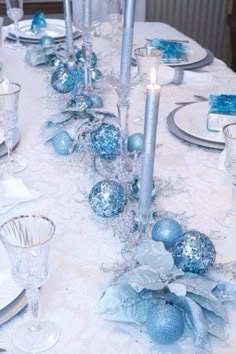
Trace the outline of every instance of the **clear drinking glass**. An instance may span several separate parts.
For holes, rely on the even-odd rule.
[[[8,160],[1,165],[2,169],[6,171],[7,173],[12,174],[22,171],[26,167],[26,163],[24,161],[20,161],[13,159],[12,152],[14,141],[14,135],[16,131],[18,114],[18,106],[21,87],[18,83],[11,83],[7,81],[0,82],[0,122],[3,127],[4,131],[5,139],[5,143],[7,147],[8,153]]]
[[[161,62],[162,58],[162,53],[159,49],[155,48],[141,47],[143,48],[136,48],[134,52],[137,64],[138,72],[141,78],[144,83],[150,82],[150,78],[151,70],[154,69],[158,75],[159,66]]]
[[[23,17],[24,12],[23,11],[23,0],[4,0],[6,1],[7,15],[14,23],[15,28],[15,32],[16,42],[8,47],[10,47],[13,49],[19,49],[23,48],[23,47],[19,40],[19,28],[18,24],[19,20]]]
[[[236,123],[231,123],[226,125],[223,129],[223,133],[225,142],[225,151],[226,155],[225,160],[225,167],[227,171],[231,174],[232,178],[232,204],[230,209],[224,212],[217,216],[217,222],[222,225],[229,228],[236,228]]]
[[[0,237],[5,247],[10,259],[12,277],[22,288],[26,289],[28,304],[32,319],[26,321],[16,329],[12,337],[14,345],[20,350],[24,352],[36,353],[48,350],[51,347],[58,341],[60,334],[58,327],[52,322],[47,320],[41,320],[38,318],[39,296],[39,292],[38,288],[46,282],[48,278],[48,261],[50,242],[55,232],[55,225],[51,220],[44,216],[38,215],[24,215],[15,217],[5,222],[0,229]]]

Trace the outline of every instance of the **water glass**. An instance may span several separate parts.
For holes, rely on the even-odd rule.
[[[5,138],[5,143],[7,148],[8,154],[8,160],[1,165],[3,171],[12,174],[22,171],[26,167],[26,163],[24,161],[20,161],[13,159],[12,153],[14,142],[14,134],[16,134],[16,130],[18,117],[18,107],[20,94],[21,90],[21,86],[16,83],[12,83],[4,79],[0,84],[0,123],[3,127]]]
[[[41,320],[38,318],[39,298],[39,288],[47,281],[49,272],[48,261],[50,245],[51,240],[55,232],[55,224],[47,217],[39,215],[25,215],[21,216],[17,216],[5,222],[0,229],[0,237],[5,247],[10,259],[12,276],[19,286],[26,290],[29,308],[32,318],[26,321],[18,327],[12,337],[15,347],[24,352],[36,353],[48,350],[51,347],[58,341],[60,334],[58,327],[53,322],[46,320]]]
[[[7,15],[14,23],[15,28],[15,32],[16,42],[12,45],[10,47],[17,50],[23,48],[19,40],[19,28],[18,24],[20,19],[22,18],[24,13],[23,10],[23,0],[4,0],[6,1]]]
[[[144,81],[146,80],[150,81],[150,76],[152,69],[155,69],[156,73],[158,73],[159,66],[161,62],[162,58],[162,53],[159,49],[155,48],[141,47],[143,48],[136,48],[134,52],[140,77],[142,77]]]

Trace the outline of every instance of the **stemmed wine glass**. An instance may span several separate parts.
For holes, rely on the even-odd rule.
[[[23,11],[23,0],[6,0],[7,14],[7,15],[14,23],[15,28],[15,32],[16,42],[10,46],[13,49],[19,49],[23,48],[23,47],[19,40],[19,28],[18,24],[19,20],[23,17],[24,12]]]
[[[224,138],[225,142],[225,151],[226,155],[225,160],[225,167],[227,171],[231,174],[232,178],[232,204],[230,209],[224,212],[217,216],[217,222],[222,225],[229,228],[236,228],[236,123],[231,123],[224,126],[223,131]]]
[[[51,321],[38,319],[38,305],[39,292],[38,288],[44,284],[48,278],[48,261],[50,245],[51,240],[55,232],[55,224],[47,217],[39,215],[25,215],[21,216],[17,216],[5,222],[0,229],[0,237],[5,247],[10,259],[12,277],[22,288],[26,289],[26,293],[29,307],[32,319],[26,321],[19,326],[13,334],[12,339],[15,347],[24,352],[36,353],[48,350],[51,347],[57,342],[60,336],[60,332],[57,326]]]
[[[12,174],[22,171],[26,167],[26,163],[24,161],[20,161],[13,159],[12,155],[12,151],[17,130],[18,106],[21,87],[18,83],[10,83],[9,81],[5,80],[0,83],[0,123],[3,127],[5,138],[5,143],[7,148],[8,154],[8,160],[1,165],[2,169],[6,171],[7,173]]]

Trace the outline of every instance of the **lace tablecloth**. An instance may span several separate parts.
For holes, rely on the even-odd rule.
[[[47,74],[44,68],[30,68],[24,61],[24,51],[13,51],[5,46],[0,49],[3,66],[2,75],[22,85],[22,91],[20,99],[19,120],[21,139],[15,154],[27,161],[28,167],[21,175],[28,187],[41,191],[43,195],[38,201],[20,205],[0,218],[1,223],[12,216],[24,213],[38,213],[46,215],[54,220],[57,228],[50,254],[51,275],[49,281],[42,287],[40,300],[42,316],[56,321],[61,329],[61,337],[59,342],[50,352],[59,354],[122,354],[171,353],[195,353],[190,340],[181,342],[171,347],[158,347],[153,345],[147,335],[142,333],[135,327],[103,321],[96,313],[96,302],[111,279],[111,274],[102,272],[100,267],[103,262],[107,267],[121,259],[120,250],[120,241],[112,235],[112,231],[101,223],[93,215],[87,202],[83,201],[83,193],[88,191],[94,182],[90,181],[86,185],[82,177],[84,172],[80,158],[61,157],[55,154],[50,146],[44,146],[40,138],[40,127],[49,115],[57,111],[53,98],[46,100],[50,91]],[[220,60],[215,59],[211,66],[202,68],[212,73],[212,82],[204,84],[168,85],[162,87],[159,116],[157,142],[160,146],[157,150],[156,156],[155,175],[166,181],[170,177],[173,184],[173,193],[160,195],[157,201],[158,209],[185,215],[189,228],[195,228],[211,236],[217,251],[217,261],[230,262],[236,258],[236,248],[235,235],[226,229],[220,227],[215,221],[216,214],[231,204],[231,181],[227,173],[218,169],[219,151],[200,147],[181,141],[169,132],[166,123],[166,118],[169,112],[177,107],[176,103],[192,101],[195,94],[206,97],[211,93],[233,93],[236,88],[236,75]],[[143,46],[145,38],[160,37],[176,39],[185,36],[164,23],[136,23],[134,46]],[[142,87],[138,87],[131,95],[130,126],[130,133],[143,130],[144,95]],[[216,354],[233,354],[236,350],[236,342],[234,334],[236,327],[236,309],[231,309],[228,329],[229,333],[228,344],[212,341],[212,351]],[[28,313],[23,313],[4,325],[0,329],[0,346],[7,347],[10,353],[18,353],[11,345],[10,336],[14,328]],[[111,44],[100,38],[95,38],[94,49],[100,56]],[[106,108],[116,113],[116,95],[112,92],[105,99]]]

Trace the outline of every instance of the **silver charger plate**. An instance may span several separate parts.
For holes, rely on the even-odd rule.
[[[182,105],[171,111],[167,117],[167,125],[170,132],[182,140],[186,141],[186,142],[190,143],[204,147],[222,150],[224,149],[224,143],[219,143],[201,139],[202,138],[195,137],[188,134],[181,130],[176,126],[174,118],[176,113],[177,112],[187,105],[193,104],[196,103],[195,100],[194,102],[190,102]]]
[[[19,142],[20,138],[20,134],[18,129],[16,128],[15,127],[13,134],[13,148],[15,148]],[[4,142],[0,144],[0,157],[2,157],[6,155],[7,153],[7,148],[5,142]]]
[[[214,55],[213,54],[210,50],[206,49],[206,56],[202,59],[194,63],[182,63],[179,65],[178,66],[185,70],[193,70],[198,69],[211,64],[212,63],[214,59]],[[177,65],[174,64],[172,65],[169,66],[176,67],[177,67]]]
[[[27,303],[27,299],[25,293],[25,291],[22,291],[19,296],[4,308],[0,311],[0,326],[8,321],[23,310],[26,307]]]

